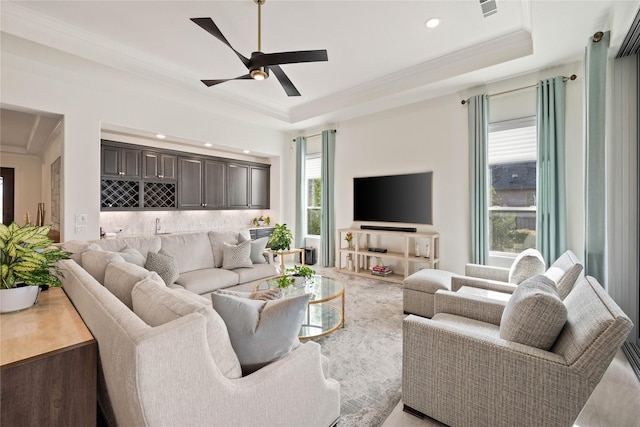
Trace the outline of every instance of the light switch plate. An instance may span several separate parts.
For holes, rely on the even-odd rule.
[[[76,214],[75,217],[75,223],[78,224],[86,224],[87,222],[87,214]]]
[[[78,234],[86,234],[87,232],[87,226],[85,225],[75,225],[75,233]]]

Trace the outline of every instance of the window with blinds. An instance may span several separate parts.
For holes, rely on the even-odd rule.
[[[490,180],[489,199],[490,252],[499,252],[518,253],[527,248],[535,247],[537,176],[537,137],[535,116],[489,124],[488,147],[488,163]]]
[[[305,169],[306,195],[306,201],[307,219],[306,223],[307,229],[307,235],[320,236],[321,224],[321,198],[322,194],[321,179],[321,158],[319,154],[311,154],[306,156]]]

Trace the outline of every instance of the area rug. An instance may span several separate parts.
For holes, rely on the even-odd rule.
[[[401,395],[402,339],[402,291],[401,285],[337,272],[335,268],[316,268],[320,274],[339,280],[344,284],[346,297],[345,312],[345,327],[328,336],[315,339],[322,347],[322,353],[330,359],[330,376],[341,383],[341,415],[338,427],[380,426],[399,402]]]

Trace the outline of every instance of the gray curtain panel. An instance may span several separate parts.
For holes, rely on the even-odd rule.
[[[585,178],[585,274],[595,277],[599,283],[606,285],[605,266],[606,224],[606,197],[605,152],[606,76],[610,34],[607,31],[597,43],[591,36],[587,42],[585,57],[585,135],[586,139]]]
[[[335,130],[322,131],[322,155],[321,178],[322,194],[321,235],[320,248],[322,264],[324,266],[330,267],[335,265],[335,221],[334,204],[335,156]]]
[[[295,224],[294,247],[300,248],[304,248],[306,244],[305,238],[306,232],[306,201],[305,192],[306,186],[305,175],[306,153],[306,138],[301,136],[296,138],[295,142],[296,144],[296,186],[295,190],[296,198],[296,215]]]
[[[562,76],[540,81],[537,90],[537,137],[538,141],[537,200],[537,221],[536,244],[547,265],[551,265],[560,255],[566,251],[567,241],[566,190],[566,128],[565,124],[566,98],[566,84]]]
[[[484,265],[488,263],[489,251],[489,230],[488,211],[489,203],[488,199],[489,177],[487,148],[488,144],[488,119],[489,113],[487,96],[483,94],[471,97],[469,101],[468,113],[469,133],[469,159],[471,238],[471,257],[472,263]]]

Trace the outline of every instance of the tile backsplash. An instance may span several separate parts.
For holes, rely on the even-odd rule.
[[[119,236],[150,234],[155,234],[156,218],[159,218],[160,233],[174,233],[207,230],[242,229],[254,227],[251,220],[262,215],[269,216],[268,211],[258,210],[223,210],[219,211],[137,211],[115,212],[100,212],[100,226],[105,233],[115,233]]]

